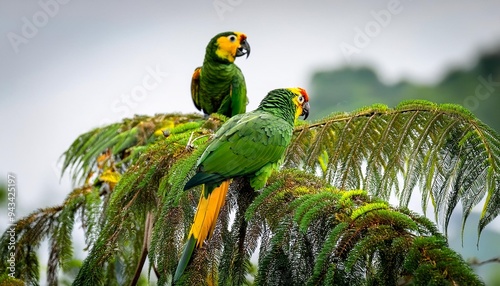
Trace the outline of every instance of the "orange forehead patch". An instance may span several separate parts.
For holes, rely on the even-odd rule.
[[[298,87],[298,89],[303,96],[304,96],[305,100],[305,101],[309,101],[309,97],[305,89]]]
[[[290,88],[286,88],[295,94],[297,95],[299,94],[303,96],[306,102],[309,101],[309,97],[305,89],[298,87],[294,87]]]
[[[239,39],[241,41],[246,39],[247,37],[244,33],[240,32],[233,32]]]

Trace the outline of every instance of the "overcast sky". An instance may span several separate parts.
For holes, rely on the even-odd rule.
[[[137,114],[150,114],[170,112],[196,112],[190,97],[190,81],[193,70],[202,63],[206,45],[212,36],[219,32],[233,30],[246,33],[253,51],[248,59],[238,58],[237,62],[246,77],[250,102],[248,110],[253,110],[269,90],[280,87],[297,86],[308,88],[311,74],[313,70],[367,64],[377,68],[383,81],[393,82],[406,78],[421,82],[437,82],[449,67],[467,67],[474,64],[479,52],[500,46],[500,1],[283,1],[228,0],[204,1],[112,1],[50,0],[30,1],[0,0],[0,114],[2,118],[0,148],[0,175],[6,177],[7,172],[17,173],[19,185],[18,215],[25,215],[37,208],[61,203],[71,186],[67,177],[60,180],[58,158],[78,135],[100,125]],[[147,94],[131,94],[144,86],[145,77],[150,79]],[[311,111],[314,112],[314,94],[311,94]]]

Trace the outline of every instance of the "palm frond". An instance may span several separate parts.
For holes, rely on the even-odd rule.
[[[401,205],[407,206],[414,191],[418,188],[422,194],[422,205],[425,211],[430,200],[435,210],[436,216],[440,215],[446,229],[452,212],[460,200],[463,206],[463,225],[473,207],[485,199],[478,229],[479,232],[500,213],[500,137],[497,133],[460,106],[448,104],[438,105],[424,101],[410,101],[402,103],[393,109],[380,105],[364,108],[349,114],[345,113],[335,114],[312,124],[297,127],[294,140],[288,151],[285,167],[297,167],[320,175],[334,186],[343,189],[363,189],[386,200],[393,193],[398,197]]]

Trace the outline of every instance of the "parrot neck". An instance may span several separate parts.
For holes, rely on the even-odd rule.
[[[264,98],[257,109],[257,110],[261,110],[272,114],[283,119],[292,125],[294,125],[295,121],[295,106],[290,100],[285,97],[273,96],[268,96]]]
[[[204,60],[204,64],[207,63],[215,63],[221,65],[230,65],[234,63],[234,56],[231,61],[229,58],[222,57],[217,54],[217,46],[213,44],[212,44],[208,46],[207,47]]]

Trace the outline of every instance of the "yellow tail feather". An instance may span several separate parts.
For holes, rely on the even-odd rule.
[[[196,246],[197,248],[201,247],[204,241],[213,233],[220,210],[224,204],[230,181],[230,179],[221,183],[221,185],[213,190],[207,198],[205,198],[205,186],[203,187],[195,216],[194,221],[189,234],[188,237],[194,236],[196,240]]]

